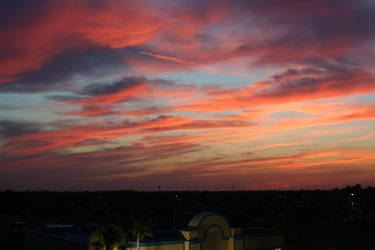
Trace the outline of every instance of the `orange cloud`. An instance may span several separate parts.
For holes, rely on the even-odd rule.
[[[137,45],[143,43],[152,37],[156,31],[166,24],[166,22],[155,16],[147,9],[147,6],[139,3],[130,5],[123,2],[111,2],[99,4],[91,7],[89,1],[65,1],[59,3],[45,2],[43,7],[37,6],[29,12],[23,11],[18,12],[16,17],[22,20],[25,15],[29,21],[0,31],[1,40],[0,47],[6,48],[8,52],[14,52],[14,55],[0,59],[0,82],[9,81],[17,75],[27,71],[38,69],[56,55],[77,48],[83,50],[91,45],[106,46],[113,48],[120,48]]]
[[[363,105],[365,106],[358,106],[351,110],[349,114],[346,114],[342,116],[340,116],[335,119],[339,120],[344,120],[342,121],[348,120],[367,119],[375,119],[375,105],[367,105],[369,106]]]

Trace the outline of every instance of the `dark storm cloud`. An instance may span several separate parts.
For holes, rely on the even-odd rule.
[[[375,38],[375,30],[371,28],[375,26],[375,6],[362,1],[306,1],[293,0],[289,1],[236,1],[233,9],[241,13],[237,15],[242,19],[246,13],[251,13],[258,27],[262,27],[273,30],[279,29],[283,30],[283,35],[272,37],[262,41],[258,41],[254,42],[253,36],[249,36],[250,40],[237,48],[240,53],[261,55],[253,64],[279,64],[284,62],[301,63],[309,62],[318,58],[335,57],[341,60],[347,60],[348,55],[353,53],[365,43],[370,41]]]
[[[8,137],[12,137],[30,133],[33,133],[41,131],[42,127],[42,125],[36,123],[28,122],[23,122],[11,121],[4,120],[0,121],[0,136]]]
[[[300,69],[302,70],[294,69],[287,69],[286,71],[276,74],[272,76],[272,79],[276,81],[281,81],[289,77],[297,77],[301,75],[317,75],[323,73],[324,73],[324,71],[320,69],[314,68],[308,68],[304,69]]]
[[[273,81],[269,81],[269,86],[258,93],[255,99],[258,98],[264,100],[271,100],[276,97],[279,102],[288,101],[315,99],[340,96],[364,92],[373,91],[375,88],[375,77],[370,73],[357,68],[345,69],[346,68],[326,69],[324,70],[316,68],[307,68],[302,70],[290,69],[280,74],[273,75]]]
[[[119,69],[119,67],[125,67],[124,62],[124,58],[127,53],[132,53],[131,49],[113,49],[101,47],[93,47],[82,52],[80,51],[73,51],[69,53],[65,53],[57,56],[47,63],[40,69],[20,74],[17,77],[18,80],[6,83],[0,84],[0,92],[9,92],[30,93],[63,89],[69,89],[75,77],[89,77],[93,74],[110,73]]]
[[[369,36],[374,36],[375,32],[371,27],[375,24],[375,6],[365,1],[336,0],[330,1],[313,1],[295,0],[281,1],[275,0],[267,1],[258,0],[254,1],[235,1],[233,5],[236,6],[237,11],[244,12],[250,12],[256,16],[263,17],[262,21],[267,23],[272,22],[276,24],[289,24],[295,27],[300,27],[294,31],[304,33],[304,31],[311,32],[317,37],[336,36],[340,34],[352,34],[355,39],[362,39]],[[303,36],[298,37],[303,39]],[[305,29],[299,29],[303,27]]]
[[[44,8],[46,1],[40,0],[32,0],[34,1],[26,0],[2,0],[0,7],[0,27],[4,28],[13,25],[22,25],[33,20],[31,17],[37,18],[39,16],[35,13],[37,10],[42,11]],[[23,14],[26,19],[20,18]]]
[[[145,82],[147,78],[141,77],[125,77],[119,81],[114,82],[110,84],[94,84],[88,85],[82,89],[79,93],[85,95],[95,96],[98,95],[106,95],[115,93],[120,91],[140,84]]]

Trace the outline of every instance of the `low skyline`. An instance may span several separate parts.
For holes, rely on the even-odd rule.
[[[29,190],[108,190],[118,189],[158,190],[159,184],[163,190],[232,190],[233,186],[240,190],[275,189],[325,189],[357,184],[375,186],[375,3],[369,0],[293,1],[91,1],[5,0],[0,7],[0,189]]]

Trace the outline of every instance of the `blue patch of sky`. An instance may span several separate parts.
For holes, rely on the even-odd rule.
[[[295,111],[283,111],[279,112],[276,112],[271,114],[270,117],[275,118],[293,118],[304,117],[308,116],[304,113]]]
[[[371,93],[373,94],[363,94],[355,95],[352,97],[356,103],[361,103],[365,104],[367,103],[371,104],[375,104],[375,93]]]
[[[170,72],[159,74],[157,78],[162,78],[166,80],[170,80],[175,82],[178,84],[182,84],[193,83],[199,86],[200,85],[204,86],[205,85],[226,85],[230,84],[234,87],[238,87],[250,85],[248,84],[256,79],[254,79],[245,76],[241,76],[232,74],[222,73],[210,73],[198,70],[196,71],[174,72]]]
[[[205,68],[198,67],[184,71],[163,72],[154,76],[156,78],[160,78],[173,81],[179,84],[194,84],[203,86],[208,85],[229,85],[234,88],[239,87],[246,87],[255,82],[267,79],[275,72],[280,71],[282,68],[273,66],[260,68],[251,66],[252,58],[237,58],[209,65]],[[233,68],[232,64],[238,65],[234,68]]]
[[[44,94],[28,94],[10,93],[5,94],[0,94],[0,110],[1,108],[0,117],[1,120],[16,120],[20,121],[51,122],[57,119],[59,116],[58,114],[54,113],[56,106],[51,106],[51,103],[44,98]]]
[[[0,120],[24,121],[37,122],[42,122],[40,121],[46,122],[50,122],[54,121],[57,117],[58,116],[53,115],[53,113],[42,111],[38,111],[27,109],[20,110],[14,109],[12,110],[1,110],[0,116]]]
[[[32,106],[41,102],[41,95],[39,94],[28,94],[10,93],[6,93],[4,94],[0,94],[0,106],[6,106],[10,108],[16,108],[27,107]]]

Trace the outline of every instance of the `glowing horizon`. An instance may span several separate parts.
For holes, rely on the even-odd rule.
[[[357,184],[375,186],[375,15],[375,5],[370,1],[298,1],[172,1],[61,1],[34,0],[30,1],[7,1],[1,6],[0,79],[0,189],[103,190],[121,189],[154,190],[160,185],[166,190],[231,190],[234,182],[236,189],[325,189]]]

